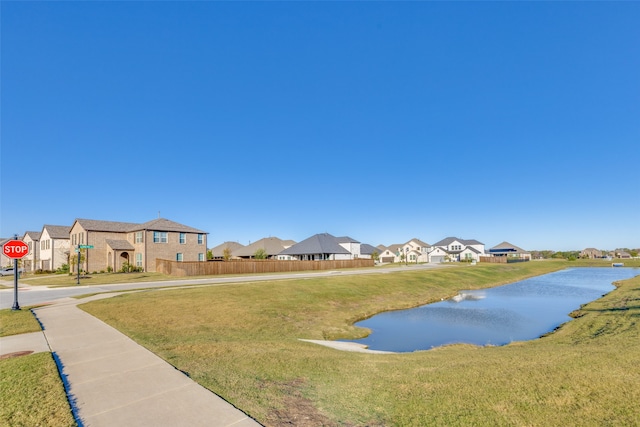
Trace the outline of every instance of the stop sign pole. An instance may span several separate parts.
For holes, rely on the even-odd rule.
[[[21,310],[18,301],[18,277],[19,273],[18,266],[18,259],[20,259],[27,255],[29,250],[26,243],[18,239],[17,235],[14,235],[14,239],[7,242],[3,245],[3,254],[9,258],[14,259],[14,302],[11,310]]]

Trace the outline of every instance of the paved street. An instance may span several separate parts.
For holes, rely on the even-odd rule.
[[[179,279],[167,281],[147,282],[101,285],[83,285],[61,288],[48,288],[44,286],[30,286],[27,281],[19,282],[18,300],[20,307],[36,305],[54,302],[61,299],[89,294],[140,289],[202,285],[222,285],[234,283],[243,283],[260,281],[279,280],[301,279],[342,275],[381,274],[387,274],[425,269],[442,268],[443,264],[420,264],[404,266],[363,269],[292,273],[261,275],[254,275],[227,277],[223,276],[197,279]],[[13,288],[0,290],[0,309],[12,308],[14,299],[14,293]],[[3,285],[12,286],[14,282],[4,281]]]

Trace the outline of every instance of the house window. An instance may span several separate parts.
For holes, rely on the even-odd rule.
[[[135,259],[136,265],[137,267],[141,267],[143,266],[142,261],[142,254],[140,253],[136,253],[135,255]]]
[[[186,244],[186,233],[180,233],[179,236],[179,243],[182,244]]]
[[[205,258],[204,253],[199,253],[198,256],[198,261],[205,261]]]
[[[199,245],[204,244],[204,234],[198,234],[198,243]]]
[[[135,233],[135,243],[143,243],[143,232],[141,231]]]
[[[154,231],[153,234],[153,242],[156,243],[168,243],[168,234],[169,233],[165,232]]]
[[[183,261],[183,254],[181,253],[177,253],[176,256],[176,261],[181,262]]]

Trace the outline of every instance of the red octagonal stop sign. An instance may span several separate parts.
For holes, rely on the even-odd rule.
[[[13,259],[18,259],[22,258],[28,254],[29,250],[28,245],[24,242],[20,240],[10,240],[3,245],[3,254],[7,257]]]

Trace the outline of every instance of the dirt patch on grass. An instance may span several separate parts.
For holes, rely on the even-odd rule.
[[[282,403],[283,408],[274,409],[268,416],[263,425],[269,427],[353,427],[357,426],[366,427],[383,427],[384,424],[373,422],[360,423],[356,424],[344,421],[336,422],[320,412],[316,407],[313,401],[303,396],[302,390],[306,387],[306,380],[302,378],[298,378],[285,383],[278,383],[277,386],[280,390],[283,396]]]
[[[320,412],[311,400],[303,396],[302,390],[305,386],[306,381],[302,378],[298,378],[285,383],[280,383],[276,385],[283,395],[282,407],[274,409],[268,416],[264,426],[275,427],[295,426],[298,427],[337,427],[338,425]]]
[[[28,355],[34,353],[34,351],[19,351],[17,352],[16,352],[5,354],[1,356],[0,355],[0,360],[2,360],[17,357]]]

